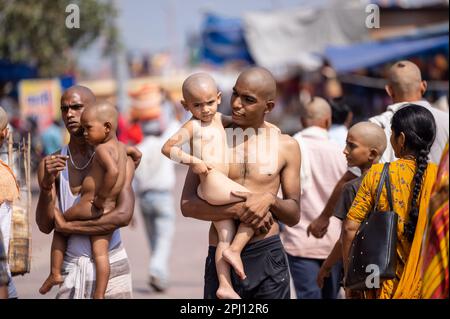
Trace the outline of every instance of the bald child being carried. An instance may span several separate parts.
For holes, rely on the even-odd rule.
[[[232,124],[232,118],[224,115],[217,111],[218,106],[221,102],[221,95],[212,77],[205,73],[198,73],[190,76],[184,81],[182,88],[183,99],[181,102],[185,109],[192,113],[192,118],[183,125],[181,129],[166,142],[162,149],[164,155],[177,162],[190,166],[193,172],[199,176],[200,182],[197,192],[199,197],[212,205],[224,205],[242,201],[241,197],[235,196],[236,192],[250,192],[247,188],[228,178],[230,157],[226,133],[224,128]],[[219,299],[239,299],[240,297],[234,290],[231,282],[230,269],[230,264],[242,280],[246,278],[242,261],[240,255],[244,247],[254,235],[254,230],[250,227],[240,223],[237,232],[234,220],[228,219],[213,222],[219,238],[215,258],[216,265],[219,282],[219,287],[216,294]],[[182,146],[189,143],[190,147],[190,154],[183,151]],[[279,133],[279,128],[267,123],[269,127]]]
[[[118,112],[114,106],[105,101],[100,101],[85,109],[81,117],[81,124],[84,130],[84,136],[87,142],[95,147],[95,151],[89,172],[82,182],[81,195],[79,201],[64,213],[65,219],[69,221],[94,219],[111,211],[115,208],[117,198],[125,182],[127,156],[125,146],[117,140],[116,133],[118,118]],[[98,300],[104,298],[110,273],[109,252],[110,233],[105,235],[91,236],[92,249],[96,272],[95,289],[93,297]],[[52,286],[63,283],[61,272],[66,246],[66,238],[61,234],[55,231],[53,239],[51,253],[51,273],[39,290],[43,295],[50,290]]]

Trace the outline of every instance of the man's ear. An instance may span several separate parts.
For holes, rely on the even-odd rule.
[[[270,112],[271,112],[275,105],[275,102],[272,100],[270,100],[266,102],[266,107],[264,113],[266,114]]]
[[[185,101],[184,100],[180,100],[180,102],[186,111],[189,111],[188,107]]]
[[[421,95],[423,96],[425,93],[427,89],[427,83],[424,79],[423,81],[421,81],[420,87]]]
[[[389,96],[393,99],[394,98],[393,94],[394,95],[393,91],[389,84],[388,84],[386,85],[385,86],[385,90],[388,95]]]

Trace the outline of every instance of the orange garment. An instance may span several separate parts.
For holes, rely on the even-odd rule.
[[[429,218],[426,239],[423,252],[424,259],[423,266],[423,281],[422,292],[423,298],[431,299],[447,299],[449,296],[449,199],[449,144],[447,144],[441,159],[438,171],[438,175],[433,189],[433,193],[430,202]]]
[[[427,216],[427,210],[433,184],[436,177],[437,166],[429,163],[423,177],[422,188],[417,202],[419,206],[419,215],[414,239],[411,244],[404,234],[404,226],[409,217],[412,190],[414,185],[413,180],[416,170],[416,161],[406,159],[400,159],[390,164],[389,175],[391,184],[394,210],[399,215],[397,231],[398,238],[397,247],[397,259],[396,278],[382,282],[380,288],[367,294],[380,299],[393,298],[421,298],[421,253],[423,235],[425,231]],[[353,203],[346,217],[356,222],[361,223],[369,212],[373,209],[377,189],[384,164],[375,164],[370,169],[363,180]],[[386,212],[389,208],[386,189],[384,186],[379,203],[379,209]]]
[[[6,202],[12,202],[19,197],[19,188],[15,177],[13,172],[9,166],[0,159],[0,205]]]

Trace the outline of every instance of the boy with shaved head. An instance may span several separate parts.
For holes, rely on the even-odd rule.
[[[118,117],[118,112],[114,106],[105,101],[96,102],[85,110],[81,116],[81,125],[84,130],[84,136],[87,142],[95,147],[92,165],[88,174],[83,181],[81,189],[81,196],[79,202],[64,213],[65,219],[69,221],[76,220],[88,220],[110,212],[115,208],[117,198],[125,183],[125,179],[127,160],[127,152],[124,145],[117,140],[116,133]],[[111,234],[91,236],[92,249],[96,272],[96,282],[93,297],[99,299],[104,299],[110,273],[108,250]],[[61,271],[66,243],[65,238],[56,232],[53,239],[51,257],[51,273],[40,289],[40,293],[46,293],[52,286],[63,282]]]
[[[394,114],[399,110],[412,104],[420,105],[431,112],[436,122],[436,137],[430,149],[429,158],[431,162],[438,164],[442,153],[449,138],[449,114],[431,106],[429,102],[422,98],[427,88],[427,83],[422,78],[420,70],[412,61],[403,60],[394,63],[389,70],[385,90],[392,100],[393,104],[389,105],[386,111],[379,115],[370,118],[369,121],[378,125],[384,130],[386,138],[389,140],[391,133],[391,120]],[[326,233],[330,218],[333,214],[333,208],[339,198],[344,184],[362,174],[358,168],[352,167],[342,177],[332,194],[329,201],[321,215],[309,225],[309,230],[315,237],[320,238]],[[380,163],[391,162],[397,160],[392,147],[389,142],[380,160]]]
[[[347,135],[346,144],[344,151],[347,161],[348,167],[357,167],[363,172],[361,176],[350,181],[345,184],[341,196],[336,205],[334,212],[334,216],[340,220],[344,220],[358,191],[360,185],[365,175],[372,165],[378,163],[386,148],[387,144],[387,140],[382,128],[375,124],[370,122],[359,122],[350,128]],[[333,266],[343,259],[341,241],[338,239],[331,253],[323,263],[318,274],[317,281],[319,288],[323,286],[324,279],[328,277]]]

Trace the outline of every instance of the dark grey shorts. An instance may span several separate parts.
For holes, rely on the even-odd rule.
[[[241,255],[247,277],[244,281],[241,281],[232,268],[231,272],[231,276],[234,289],[243,299],[290,299],[290,277],[286,255],[279,236],[280,235],[276,235],[247,245],[244,249]],[[210,245],[205,265],[204,286],[204,299],[217,299],[216,294],[219,284],[217,276],[215,261],[215,255],[216,247]]]

